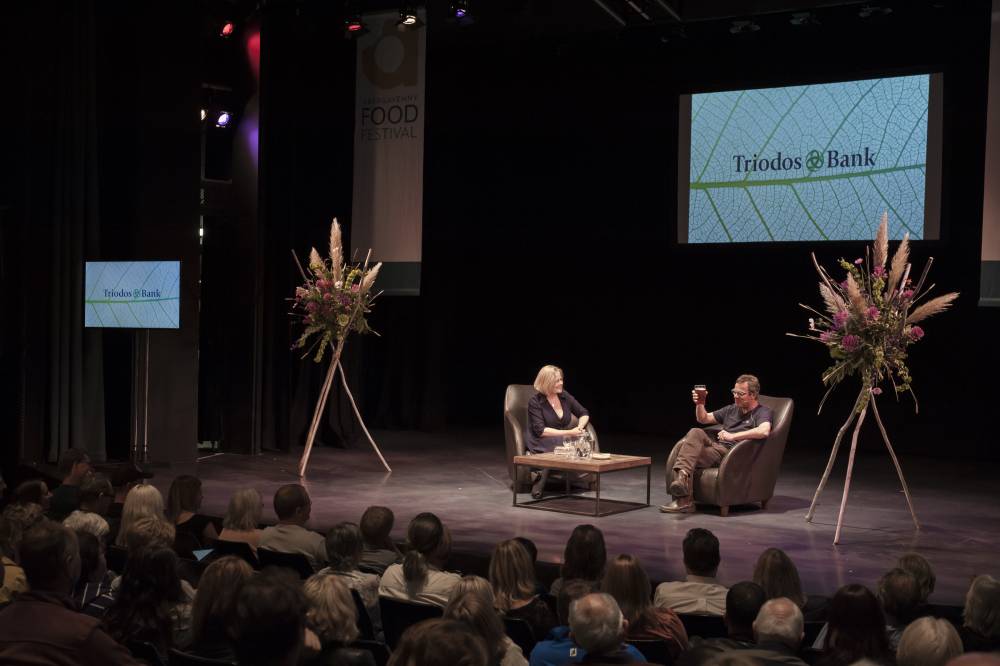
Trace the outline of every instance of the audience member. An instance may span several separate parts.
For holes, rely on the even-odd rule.
[[[444,618],[463,622],[473,629],[485,642],[489,663],[501,666],[527,666],[527,662],[520,647],[506,636],[504,625],[494,607],[494,600],[491,589],[487,584],[485,591],[481,589],[459,590],[463,586],[461,582],[455,589],[444,611]]]
[[[135,485],[128,493],[123,506],[120,525],[114,542],[116,546],[126,547],[125,537],[135,522],[143,518],[150,517],[165,520],[163,499],[159,490],[150,485]]]
[[[704,639],[694,636],[690,638],[691,649],[681,655],[677,662],[677,666],[702,666],[716,660],[724,653],[730,653],[735,650],[743,650],[755,647],[753,624],[766,600],[765,590],[759,585],[751,581],[743,581],[733,585],[728,591],[726,597],[726,611],[723,619],[727,629],[727,636]]]
[[[753,647],[741,651],[740,655],[748,657],[766,666],[806,666],[804,662],[797,656],[804,636],[804,619],[799,605],[795,601],[781,597],[768,600],[762,607],[753,625],[755,643]]]
[[[559,625],[551,630],[545,640],[537,643],[530,654],[530,666],[561,666],[568,664],[580,663],[586,655],[586,650],[571,637],[569,618],[571,605],[576,601],[592,593],[593,586],[590,581],[568,579],[561,587],[557,600],[557,612]],[[646,659],[637,649],[630,645],[625,645],[624,648],[629,655],[630,661],[641,662]]]
[[[994,653],[978,652],[966,653],[950,660],[946,666],[1000,666],[1000,654]]]
[[[578,645],[587,652],[579,663],[598,663],[602,664],[625,663],[646,663],[644,658],[636,660],[623,641],[626,631],[626,624],[621,611],[612,596],[602,593],[591,593],[573,602],[570,606],[569,615],[570,635]]]
[[[64,525],[75,531],[87,531],[100,539],[102,543],[106,543],[110,530],[109,522],[103,517],[113,492],[110,482],[103,474],[94,474],[81,484],[79,492],[79,508],[70,513],[63,521]]]
[[[980,575],[973,580],[967,593],[963,613],[963,624],[961,632],[965,652],[989,652],[1000,651],[1000,580],[988,575]]]
[[[923,617],[912,621],[903,632],[896,653],[896,666],[944,666],[952,659],[963,653],[962,641],[958,633],[951,623],[944,619]]]
[[[117,466],[112,472],[110,478],[114,493],[114,497],[108,508],[106,515],[109,519],[121,519],[125,501],[130,491],[144,480],[154,477],[153,473],[142,470],[132,461]]]
[[[259,545],[261,532],[257,527],[260,523],[262,510],[262,500],[257,490],[253,488],[244,488],[237,491],[231,496],[223,522],[223,528],[217,540],[246,543],[255,554]]]
[[[560,577],[555,580],[550,588],[550,594],[558,596],[560,588],[564,581],[572,579],[590,581],[593,591],[598,590],[604,575],[607,559],[607,555],[603,533],[597,527],[587,524],[577,525],[573,531],[565,547],[563,561],[560,571]]]
[[[670,608],[678,613],[725,616],[727,588],[719,583],[716,577],[719,564],[721,560],[719,542],[713,533],[706,529],[695,528],[688,531],[683,542],[683,559],[687,575],[685,582],[662,582],[656,589],[654,603],[657,607]]]
[[[229,630],[240,666],[294,666],[298,664],[304,641],[306,614],[308,604],[300,586],[276,570],[267,570],[247,580],[238,594]]]
[[[6,604],[13,600],[20,593],[28,591],[28,584],[22,567],[15,563],[16,553],[13,536],[13,523],[4,516],[0,516],[0,570],[2,570],[2,586],[0,586],[0,605]]]
[[[193,598],[183,586],[177,570],[178,558],[174,551],[164,548],[142,550],[137,556],[130,555],[126,569],[122,576],[114,600],[104,617],[104,625],[111,636],[123,644],[139,641],[152,643],[164,657],[170,647],[185,649],[191,643],[191,615]]]
[[[78,607],[85,611],[100,596],[111,592],[116,573],[108,570],[105,557],[105,543],[92,532],[79,529],[76,533],[78,542],[81,566],[80,573],[73,590],[72,596]]]
[[[202,574],[192,606],[191,615],[191,631],[192,641],[188,651],[201,657],[235,662],[236,658],[234,647],[227,633],[227,629],[231,623],[237,598],[243,586],[253,575],[253,569],[244,560],[231,556],[225,556],[211,563]]]
[[[318,637],[321,647],[320,653],[308,662],[330,666],[375,665],[373,655],[367,650],[351,647],[352,643],[357,640],[359,633],[357,626],[357,610],[349,589],[341,578],[334,574],[321,572],[310,577],[302,588],[308,603],[308,609],[306,615],[307,625]]]
[[[531,628],[536,641],[543,640],[550,630],[557,625],[557,619],[551,609],[538,593],[534,571],[528,551],[515,538],[500,543],[495,547],[490,560],[488,573],[494,596],[495,607],[507,617],[524,619]]]
[[[167,504],[167,517],[175,526],[178,532],[189,534],[203,547],[210,547],[218,537],[215,526],[209,517],[199,513],[203,499],[202,486],[201,480],[194,476],[188,475],[179,475],[172,482],[168,493]]]
[[[298,484],[287,484],[279,488],[275,493],[273,501],[274,510],[278,518],[278,525],[268,527],[260,533],[259,547],[268,550],[286,553],[299,553],[305,556],[315,571],[321,568],[327,563],[327,558],[324,538],[319,534],[305,528],[311,516],[311,499],[304,487]]]
[[[394,524],[394,514],[389,508],[381,506],[370,506],[363,513],[359,527],[364,541],[362,557],[360,563],[363,568],[381,575],[389,565],[401,562],[402,556],[392,539],[390,535]]]
[[[659,640],[667,643],[671,657],[675,660],[688,646],[688,638],[683,623],[672,609],[654,607],[651,601],[652,588],[647,574],[636,557],[628,554],[621,554],[609,563],[602,584],[601,591],[611,595],[617,602],[627,623],[626,640]]]
[[[98,620],[78,612],[70,595],[80,571],[79,553],[75,533],[58,523],[45,521],[29,529],[21,542],[20,557],[31,590],[20,594],[15,601],[0,611],[0,662],[6,666],[49,664],[93,664],[130,666],[137,663],[123,646],[119,645],[100,628]]]
[[[879,580],[877,596],[882,606],[886,621],[886,629],[891,651],[895,651],[904,629],[916,616],[920,606],[920,592],[919,585],[915,577],[902,569],[894,568],[883,575]]]
[[[442,618],[424,621],[412,626],[405,631],[399,644],[392,654],[387,666],[487,666],[489,662],[487,648],[482,638],[466,623]]]
[[[903,554],[898,560],[896,566],[901,569],[911,574],[917,580],[919,591],[920,605],[925,606],[934,590],[936,582],[936,577],[932,567],[928,560],[916,553],[912,553]]]
[[[82,449],[74,448],[69,448],[60,455],[58,466],[58,472],[62,479],[62,483],[53,491],[48,511],[49,517],[54,520],[62,521],[79,506],[79,494],[80,486],[92,473],[90,458],[87,452]]]
[[[819,663],[823,666],[845,666],[866,658],[881,664],[892,664],[892,652],[889,645],[884,614],[876,596],[865,585],[849,584],[840,588],[832,598],[825,633],[822,640],[824,654]]]
[[[461,578],[457,573],[441,571],[451,552],[451,533],[434,513],[420,513],[412,520],[408,528],[407,537],[409,548],[401,564],[393,564],[386,569],[380,581],[379,594],[382,596],[445,607],[452,589]]]
[[[539,594],[548,594],[547,588],[538,578],[537,564],[538,552],[536,544],[532,540],[522,536],[518,536],[513,538],[520,543],[525,548],[529,555],[533,570],[536,576],[536,589]]]
[[[798,605],[806,621],[824,622],[830,605],[827,597],[807,595],[803,593],[799,574],[795,565],[786,553],[778,548],[768,548],[758,558],[753,575],[753,581],[764,589],[767,599],[773,599],[782,597],[790,599]]]
[[[330,566],[320,572],[329,573],[338,577],[349,590],[355,590],[362,599],[376,635],[382,632],[381,619],[378,600],[379,594],[379,579],[377,575],[363,572],[358,568],[363,548],[363,541],[359,527],[355,523],[346,522],[335,525],[327,534],[325,544],[328,559]]]
[[[49,510],[52,495],[46,482],[40,479],[34,479],[25,481],[18,485],[14,492],[13,503],[18,504],[34,503],[38,505],[42,508],[43,512]]]

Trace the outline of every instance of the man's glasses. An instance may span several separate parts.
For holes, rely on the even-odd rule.
[[[734,397],[739,397],[741,398],[747,395],[746,391],[737,390],[735,389],[731,391],[731,392]]]

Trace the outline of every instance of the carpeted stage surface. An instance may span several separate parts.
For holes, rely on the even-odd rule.
[[[594,518],[512,507],[502,430],[449,431],[442,433],[379,431],[373,433],[393,471],[387,474],[365,440],[351,449],[315,448],[305,482],[313,501],[311,527],[322,531],[339,521],[358,521],[363,510],[374,503],[390,507],[397,517],[393,537],[404,541],[407,522],[422,510],[437,513],[452,530],[455,553],[486,558],[497,541],[520,535],[531,539],[538,545],[540,562],[559,562],[566,539],[576,524],[593,523],[603,530],[610,556],[629,551],[639,557],[654,581],[683,578],[681,542],[688,528],[704,526],[720,538],[722,557],[719,577],[725,585],[749,578],[760,551],[773,545],[784,549],[797,564],[807,593],[832,594],[842,583],[857,582],[873,586],[899,555],[912,549],[928,558],[937,573],[936,603],[961,605],[971,577],[981,573],[998,574],[996,560],[1000,547],[1000,506],[996,494],[999,465],[909,458],[900,453],[922,530],[915,531],[891,462],[880,442],[862,442],[856,462],[840,545],[831,545],[847,466],[845,445],[811,524],[803,519],[824,467],[827,454],[796,451],[791,441],[786,452],[774,497],[766,512],[756,507],[734,507],[726,518],[714,506],[681,517],[659,513],[656,506],[666,501],[663,469],[670,443],[654,437],[601,435],[604,451],[653,456],[652,507],[612,516]],[[204,513],[223,516],[230,492],[245,485],[257,488],[264,498],[264,523],[275,522],[270,499],[278,485],[295,482],[300,447],[290,454],[270,453],[256,457],[222,454],[202,458],[195,467],[158,471],[155,483],[164,492],[174,474],[195,473],[204,480]],[[602,498],[642,501],[645,496],[645,471],[631,470],[602,476]]]

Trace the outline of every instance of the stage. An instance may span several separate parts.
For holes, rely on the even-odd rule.
[[[720,539],[722,559],[718,577],[726,585],[750,578],[758,554],[770,545],[784,549],[798,566],[807,593],[832,594],[842,583],[857,582],[872,586],[902,553],[913,550],[927,557],[938,575],[934,603],[961,605],[972,575],[995,572],[995,554],[1000,548],[1000,506],[996,501],[997,463],[951,462],[907,457],[904,450],[901,461],[923,529],[915,533],[893,466],[880,442],[863,442],[857,458],[840,546],[832,545],[847,456],[845,445],[811,524],[803,520],[826,461],[826,454],[797,451],[792,431],[774,496],[767,510],[735,506],[724,519],[713,506],[694,514],[678,516],[659,513],[656,506],[666,501],[663,467],[672,442],[653,436],[601,434],[602,449],[616,453],[653,456],[652,507],[617,515],[594,518],[512,507],[502,430],[453,430],[435,433],[380,431],[373,433],[394,472],[386,473],[366,441],[349,450],[315,447],[305,482],[313,501],[311,527],[321,531],[342,520],[358,521],[363,510],[372,503],[389,506],[396,515],[394,539],[404,541],[407,522],[420,511],[434,511],[451,528],[456,562],[487,558],[495,543],[514,536],[527,536],[538,545],[540,562],[558,563],[570,531],[579,523],[593,523],[604,531],[609,557],[626,552],[638,555],[654,582],[684,577],[680,543],[690,527],[710,528]],[[204,513],[223,516],[230,493],[243,486],[257,487],[264,499],[264,523],[276,522],[270,499],[278,486],[295,481],[301,447],[289,454],[271,453],[256,457],[220,453],[202,458],[195,467],[158,471],[154,483],[165,492],[175,474],[194,473],[204,480]],[[646,472],[638,469],[603,476],[602,497],[640,501],[645,498]]]

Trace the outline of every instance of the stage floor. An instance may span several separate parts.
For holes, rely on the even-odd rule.
[[[720,539],[722,559],[718,577],[727,585],[750,578],[756,558],[768,546],[782,547],[796,562],[807,593],[832,594],[842,583],[857,582],[872,586],[904,551],[921,552],[932,564],[937,574],[936,603],[961,605],[972,575],[997,572],[995,555],[1000,549],[1000,506],[996,494],[999,464],[901,458],[922,528],[915,532],[898,480],[885,449],[864,441],[856,462],[840,545],[832,544],[848,455],[844,446],[812,523],[803,520],[829,454],[796,451],[791,444],[786,453],[774,497],[767,510],[737,506],[724,519],[713,506],[694,514],[678,516],[659,513],[656,506],[668,500],[664,487],[664,465],[671,443],[655,437],[601,435],[604,451],[653,456],[652,507],[621,514],[594,518],[512,507],[502,431],[456,430],[441,433],[378,431],[373,433],[394,472],[387,474],[366,441],[352,449],[315,448],[305,483],[313,501],[311,527],[322,531],[341,520],[358,521],[365,507],[374,504],[389,506],[397,516],[393,536],[403,541],[408,520],[421,511],[433,511],[452,529],[455,552],[488,555],[495,543],[514,536],[527,536],[538,545],[540,562],[560,562],[565,541],[576,524],[593,523],[604,531],[609,556],[629,552],[640,558],[653,581],[683,578],[681,542],[687,530],[697,526],[712,530]],[[265,499],[264,522],[275,522],[270,499],[278,486],[295,481],[300,448],[289,454],[270,453],[254,457],[222,453],[201,459],[195,467],[158,472],[155,484],[165,491],[174,473],[194,473],[204,480],[204,513],[223,516],[229,495],[237,488],[253,485]],[[646,472],[639,468],[602,477],[602,498],[644,501]]]

